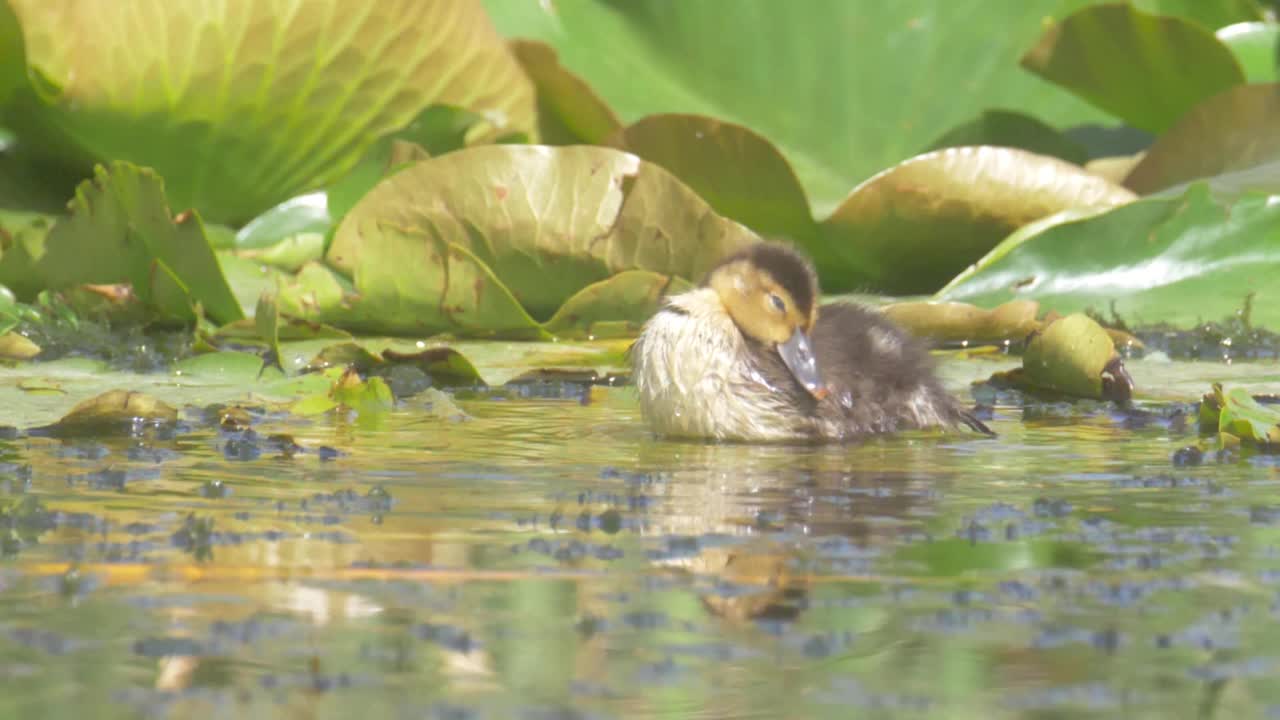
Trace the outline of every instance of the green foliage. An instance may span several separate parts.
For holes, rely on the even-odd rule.
[[[1216,202],[1202,183],[1179,196],[1144,199],[1088,218],[1069,213],[1033,224],[1017,232],[939,292],[938,297],[990,306],[1016,298],[1031,298],[1062,313],[1092,310],[1109,317],[1113,312],[1130,327],[1166,323],[1182,328],[1235,315],[1250,306],[1248,321],[1259,327],[1280,328],[1280,284],[1276,281],[1280,260],[1280,206],[1262,197],[1248,197],[1229,207]]]

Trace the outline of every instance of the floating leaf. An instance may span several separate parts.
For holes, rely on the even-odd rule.
[[[354,411],[361,416],[388,412],[394,407],[395,401],[390,388],[382,378],[374,376],[364,380],[352,369],[348,369],[335,384],[332,393],[333,399],[341,406]]]
[[[542,139],[549,144],[602,144],[622,126],[615,114],[582,79],[566,69],[559,63],[555,50],[542,42],[515,40],[510,44],[514,54],[536,87],[539,128]]]
[[[1237,315],[1252,294],[1252,322],[1259,327],[1280,328],[1280,245],[1273,240],[1280,232],[1280,206],[1260,197],[1246,197],[1228,208],[1215,202],[1203,184],[1197,184],[1180,197],[1148,198],[1088,218],[1070,214],[1041,222],[1016,232],[937,294],[939,298],[992,306],[1017,298],[1036,299],[1046,308],[1063,313],[1090,310],[1115,313],[1131,328],[1167,322],[1181,328]]]
[[[1076,313],[1053,321],[1031,339],[1024,354],[1021,378],[1028,386],[1078,397],[1111,399],[1120,402],[1128,402],[1134,386],[1107,332],[1094,321],[1085,315]]]
[[[889,318],[916,336],[927,338],[936,342],[961,342],[972,344],[1024,341],[1030,333],[1041,326],[1037,318],[1039,303],[1027,300],[1014,300],[989,310],[965,303],[949,302],[901,302],[885,306],[881,309]]]
[[[76,405],[57,423],[49,429],[55,434],[75,434],[102,433],[124,430],[129,431],[141,425],[166,425],[175,423],[178,417],[177,410],[151,395],[123,390],[111,390],[86,400]]]
[[[1216,432],[1225,437],[1229,436],[1254,446],[1266,446],[1272,448],[1280,448],[1280,408],[1261,404],[1244,388],[1236,386],[1226,391],[1221,383],[1214,383],[1212,392],[1206,395],[1202,401],[1200,412],[1200,428],[1202,432]]]
[[[846,0],[811,0],[802,10],[777,0],[734,0],[732,12],[716,2],[671,2],[667,0],[586,0],[534,3],[523,0],[486,0],[495,23],[507,35],[544,41],[556,49],[563,67],[584,79],[626,124],[656,113],[700,114],[750,128],[773,143],[792,166],[819,218],[837,206],[853,187],[880,170],[914,156],[948,130],[992,107],[1033,113],[1058,127],[1105,120],[1106,116],[1017,68],[1017,56],[1035,40],[1043,21],[1083,2],[1028,0],[1020,2],[850,2]],[[975,27],[1000,29],[974,33]]]
[[[397,334],[442,331],[543,335],[533,317],[548,317],[581,288],[625,270],[637,269],[688,278],[701,276],[724,255],[757,239],[748,229],[715,214],[698,196],[661,168],[626,153],[600,147],[485,146],[459,151],[415,165],[389,178],[367,195],[342,223],[329,250],[327,263],[355,280],[346,325]]]
[[[371,4],[336,0],[266,0],[248,3],[152,2],[144,0],[86,3],[75,0],[9,0],[22,24],[29,64],[42,80],[41,94],[21,93],[10,117],[19,119],[19,136],[45,140],[49,146],[74,147],[91,159],[124,159],[155,168],[167,179],[174,205],[194,208],[219,221],[243,222],[285,198],[328,184],[350,168],[373,141],[405,126],[431,104],[464,107],[486,118],[494,135],[533,131],[534,91],[477,0],[382,0]]]
[[[152,171],[123,163],[113,163],[110,168],[97,167],[94,180],[83,183],[70,205],[71,216],[59,222],[48,234],[44,254],[38,261],[38,272],[54,289],[83,284],[130,283],[140,299],[167,316],[189,321],[195,318],[193,307],[198,302],[216,322],[229,322],[244,316],[238,302],[231,292],[205,235],[200,217],[192,212],[173,218],[169,213],[163,181]]]
[[[933,292],[1016,229],[1032,221],[1067,208],[1108,207],[1132,201],[1133,193],[1061,160],[1009,148],[979,147],[946,149],[922,155],[887,170],[858,187],[822,227],[822,241],[805,247],[814,257],[827,292],[842,292],[870,287],[898,294]]]
[[[9,360],[29,360],[39,355],[42,350],[39,345],[17,332],[7,331],[0,335],[0,359]]]
[[[1280,83],[1237,86],[1198,105],[1158,139],[1124,181],[1126,186],[1143,195],[1162,190],[1181,193],[1184,185],[1201,178],[1211,178],[1211,185],[1220,196],[1234,196],[1250,191],[1280,192]]]
[[[1205,98],[1244,82],[1243,72],[1229,49],[1218,40],[1209,29],[1183,18],[1153,15],[1122,3],[1089,6],[1048,27],[1036,45],[1021,58],[1023,67],[1067,89],[1138,128],[1160,132],[1171,126],[1185,113]]]
[[[235,247],[242,249],[259,249],[271,247],[293,236],[301,234],[319,234],[323,236],[332,226],[333,222],[329,213],[328,196],[320,191],[291,198],[273,207],[246,224],[236,233]]]

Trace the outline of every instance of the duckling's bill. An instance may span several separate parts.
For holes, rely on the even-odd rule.
[[[829,390],[822,380],[814,353],[809,339],[802,329],[796,328],[789,339],[777,346],[778,352],[786,366],[798,382],[816,399],[821,400],[829,394]]]

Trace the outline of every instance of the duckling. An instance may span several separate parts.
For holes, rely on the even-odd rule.
[[[927,348],[880,313],[853,303],[840,302],[819,306],[820,291],[814,267],[804,256],[784,245],[762,241],[719,261],[698,288],[671,297],[646,324],[630,352],[642,414],[658,435],[736,441],[837,441],[914,428],[967,426],[986,435],[992,432],[945,391],[936,376]]]

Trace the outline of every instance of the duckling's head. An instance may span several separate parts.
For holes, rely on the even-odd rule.
[[[815,398],[821,399],[829,393],[821,378],[809,336],[817,320],[819,291],[816,273],[807,259],[787,246],[760,242],[724,259],[708,273],[705,285],[713,289],[730,317],[745,336],[775,350],[798,382]]]

